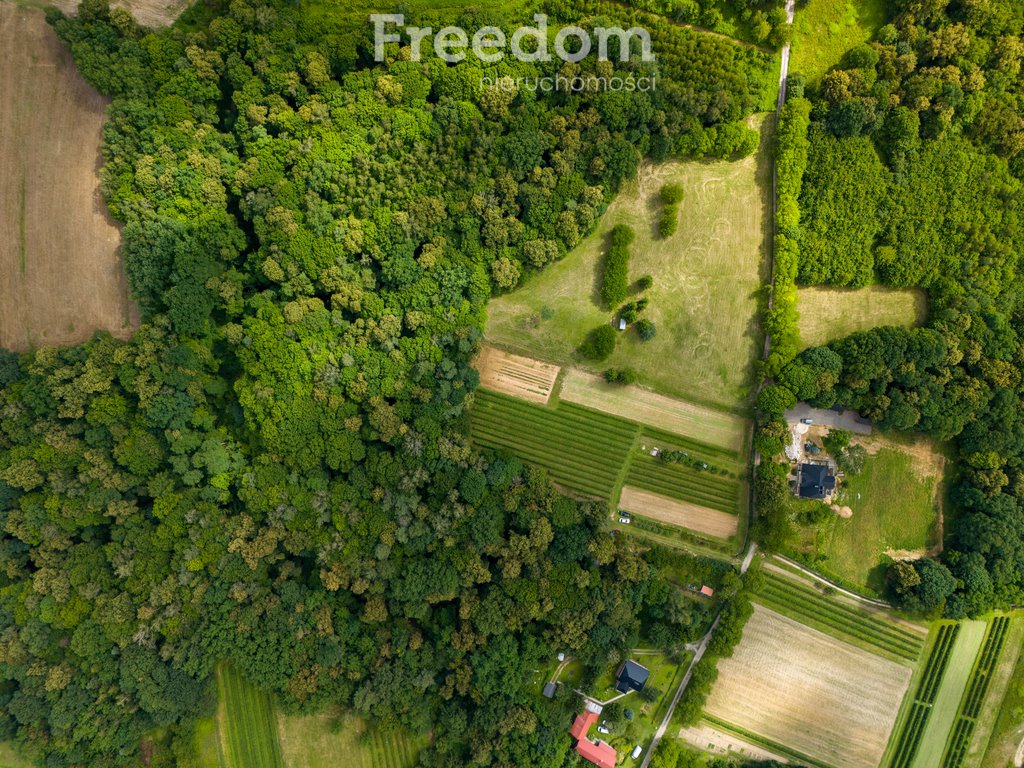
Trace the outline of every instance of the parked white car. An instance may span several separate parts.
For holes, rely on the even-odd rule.
[[[642,754],[643,750],[641,746],[637,745],[633,750],[631,754],[632,759],[636,760]]]
[[[630,524],[631,522],[630,518],[628,517],[619,517],[619,522],[625,524]]]

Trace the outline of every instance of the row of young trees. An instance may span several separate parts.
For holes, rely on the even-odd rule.
[[[882,28],[873,43],[850,51],[837,69],[825,76],[811,103],[795,97],[784,107],[779,146],[779,201],[775,309],[767,323],[775,345],[765,373],[774,377],[760,393],[757,446],[764,455],[778,455],[789,435],[780,414],[797,401],[857,410],[885,430],[921,432],[938,440],[954,440],[958,461],[951,499],[959,511],[941,561],[923,560],[893,568],[893,596],[907,608],[928,613],[941,609],[957,617],[1024,603],[1024,431],[1021,427],[1024,301],[1021,256],[1024,251],[1024,146],[1015,147],[1010,124],[1001,121],[1002,133],[989,130],[1006,104],[1018,104],[1020,81],[1007,75],[1019,71],[1024,8],[1007,0],[982,3],[898,3],[892,24]],[[878,328],[795,354],[794,313],[789,302],[779,303],[796,282],[859,286],[878,281],[897,288],[927,288],[930,316],[924,329]],[[784,465],[763,462],[758,468],[759,534],[770,547],[784,547],[793,527]],[[852,130],[850,120],[856,115],[869,117]]]
[[[155,34],[136,27],[127,14],[88,0],[74,20],[52,11],[49,18],[88,80],[112,98],[104,134],[103,193],[122,226],[126,270],[145,323],[127,344],[103,336],[77,348],[0,356],[0,733],[49,766],[137,766],[143,750],[152,766],[185,760],[194,715],[209,704],[212,665],[225,658],[290,711],[339,703],[381,723],[435,734],[422,766],[563,766],[573,759],[562,711],[539,706],[523,684],[542,659],[561,649],[597,668],[638,642],[642,616],[662,637],[685,634],[692,615],[658,582],[658,558],[601,531],[602,510],[557,494],[543,476],[510,458],[480,456],[464,437],[464,410],[478,379],[468,362],[478,347],[487,297],[564,254],[594,225],[614,191],[646,154],[663,157],[685,146],[741,147],[746,128],[729,127],[757,105],[767,59],[718,38],[697,45],[693,31],[662,29],[661,39],[678,44],[672,67],[682,72],[685,56],[705,57],[714,67],[695,84],[663,71],[657,91],[557,93],[491,86],[481,78],[643,74],[644,63],[447,64],[429,54],[420,62],[395,45],[381,65],[363,66],[366,42],[335,50],[336,29],[348,27],[347,9],[244,0],[199,7],[179,26]],[[472,29],[504,21],[494,10],[447,20]]]

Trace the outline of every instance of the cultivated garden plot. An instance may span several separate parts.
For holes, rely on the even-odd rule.
[[[719,677],[706,706],[707,714],[754,736],[762,738],[836,768],[878,768],[912,674],[911,667],[884,658],[851,645],[763,607],[757,606],[732,657],[719,661]]]
[[[657,393],[641,387],[609,385],[601,377],[576,369],[567,369],[560,392],[560,399],[610,413],[682,436],[689,437],[735,452],[742,452],[750,423],[743,418]]]
[[[504,351],[488,345],[484,345],[473,365],[479,372],[482,386],[493,391],[510,395],[541,404],[547,404],[555,385],[560,370],[559,366]]]
[[[17,350],[85,341],[98,329],[126,338],[139,323],[118,253],[119,233],[100,198],[98,173],[101,133],[107,100],[90,87],[74,67],[71,56],[47,24],[42,11],[0,3],[0,179],[0,307],[0,347]]]
[[[629,512],[721,539],[726,539],[737,534],[739,520],[738,516],[694,504],[673,499],[626,485],[623,489],[619,503],[620,508]]]

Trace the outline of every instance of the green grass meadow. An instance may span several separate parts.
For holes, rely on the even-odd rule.
[[[877,29],[885,23],[885,0],[810,0],[805,5],[797,8],[794,23],[790,72],[803,74],[811,85],[817,83],[830,68],[839,63],[844,53],[857,45],[869,40]]]
[[[426,744],[426,739],[411,737],[401,732],[385,732],[368,726],[360,718],[335,712],[329,712],[311,716],[279,716],[279,724],[286,768],[399,768],[412,768],[420,751]]]
[[[254,687],[229,665],[223,664],[217,668],[218,695],[220,700],[218,714],[222,760],[224,768],[286,768],[278,737],[275,706],[272,697]]]
[[[7,743],[0,743],[0,768],[34,768],[34,764],[21,756],[14,750],[13,746]]]
[[[562,260],[527,278],[523,285],[511,293],[492,299],[488,304],[487,339],[512,351],[552,362],[577,365],[598,371],[610,366],[630,366],[638,372],[641,383],[661,393],[736,412],[747,412],[753,393],[753,370],[763,338],[757,321],[770,224],[771,171],[769,153],[771,120],[761,120],[762,148],[755,156],[734,162],[716,161],[672,162],[642,167],[636,180],[625,184],[593,232]],[[643,316],[657,325],[657,337],[644,343],[632,329],[619,334],[617,348],[605,363],[595,366],[582,361],[576,350],[589,330],[609,322],[613,312],[601,306],[597,296],[600,264],[609,231],[617,224],[628,224],[637,234],[631,248],[630,283],[649,273],[655,284],[644,294],[651,302]],[[661,210],[657,192],[665,183],[680,183],[685,190],[676,234],[661,240],[655,231]]]

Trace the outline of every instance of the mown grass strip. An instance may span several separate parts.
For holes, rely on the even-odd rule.
[[[229,666],[223,664],[217,671],[219,693],[224,703],[224,717],[223,730],[227,768],[286,768],[279,741],[273,701],[269,695],[262,692],[247,682],[239,673]]]

